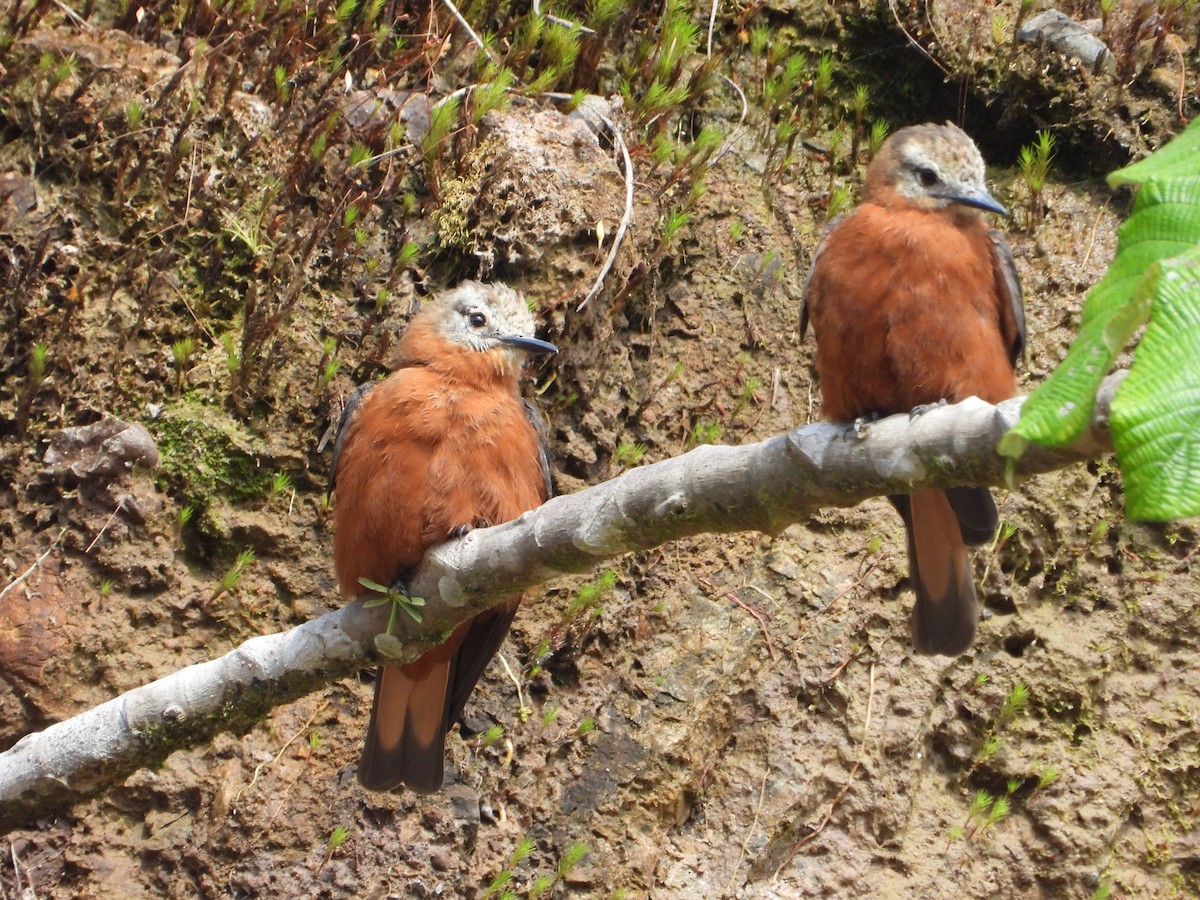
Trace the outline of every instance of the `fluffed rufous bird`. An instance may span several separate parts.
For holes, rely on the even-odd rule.
[[[429,548],[474,528],[503,523],[543,503],[551,494],[550,472],[537,412],[521,398],[519,380],[528,355],[558,352],[552,344],[534,338],[534,319],[521,295],[504,285],[467,282],[423,305],[408,326],[397,347],[398,368],[380,382],[362,386],[353,393],[341,417],[331,465],[331,490],[336,486],[334,561],[340,592],[348,599],[364,593],[359,578],[401,587]],[[359,782],[368,789],[386,791],[404,784],[420,792],[437,791],[443,783],[445,735],[461,714],[471,692],[506,635],[522,597],[518,594],[457,627],[448,640],[409,664],[386,664],[378,672],[371,715],[358,773]]]
[[[842,421],[907,412],[944,401],[956,402],[973,395],[995,404],[1016,394],[1014,366],[1025,345],[1025,326],[1021,292],[1010,248],[1001,233],[990,228],[980,211],[1007,214],[986,188],[984,162],[975,144],[962,129],[948,123],[910,126],[892,135],[868,167],[862,202],[851,212],[830,222],[821,238],[804,290],[801,335],[810,321],[817,341],[816,360],[825,417]],[[984,487],[959,487],[947,490],[931,489],[890,497],[906,527],[911,584],[916,596],[911,622],[913,645],[919,653],[958,655],[972,645],[979,615],[968,547],[987,543],[997,531],[998,513],[990,492]]]

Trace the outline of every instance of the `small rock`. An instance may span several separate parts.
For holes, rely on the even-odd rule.
[[[1103,42],[1084,26],[1057,10],[1049,10],[1032,18],[1018,30],[1017,39],[1024,42],[1044,44],[1064,55],[1077,58],[1093,73],[1115,72],[1116,64],[1115,57]]]
[[[69,472],[84,481],[106,485],[139,464],[153,469],[159,465],[160,455],[154,440],[144,427],[115,418],[108,418],[91,425],[65,428],[53,434],[43,460],[58,476]]]

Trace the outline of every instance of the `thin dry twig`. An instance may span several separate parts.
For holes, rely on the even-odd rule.
[[[489,47],[485,44],[451,0],[441,0],[444,4],[451,12],[472,41],[485,52],[493,63],[499,64],[500,61]]]
[[[523,722],[527,716],[533,710],[525,704],[521,682],[512,669],[503,653],[497,653],[497,656],[506,674],[515,686],[517,692],[519,709],[518,714]]]
[[[576,312],[582,311],[586,306],[600,291],[609,272],[614,264],[625,235],[633,219],[634,178],[632,160],[623,137],[612,120],[601,114],[596,114],[609,130],[622,155],[626,185],[625,208],[608,255],[597,276],[592,288],[576,308]]]
[[[897,25],[909,43],[937,67],[948,77],[953,73],[943,64],[929,53],[924,47],[920,45],[906,28],[900,18],[897,6],[897,0],[888,0],[888,4]]]
[[[300,735],[306,732],[316,717],[328,707],[330,701],[326,700],[321,702],[309,717],[283,745],[277,753],[270,761],[261,763],[255,768],[250,782],[239,789],[233,799],[231,807],[235,808],[243,793],[255,785],[260,775],[266,768],[276,765],[291,745],[298,739]]]
[[[748,113],[748,101],[742,88],[731,78],[722,73],[721,78],[733,89],[740,99],[741,111],[738,123],[731,132],[721,148],[716,152],[708,162],[706,168],[711,169],[732,149],[737,139],[741,136]]]
[[[710,59],[712,55],[712,47],[715,22],[719,5],[719,0],[713,0],[710,11],[707,34],[706,55]]]
[[[84,555],[89,554],[96,545],[112,523],[123,507],[123,503],[118,501],[114,509],[107,519],[98,533],[85,550]]]
[[[742,600],[730,591],[721,591],[710,581],[704,580],[704,584],[715,593],[719,593],[724,597],[748,612],[756,619],[763,634],[768,652],[772,661],[777,661],[777,656],[767,625],[771,618],[766,612]]]
[[[806,634],[811,624],[831,610],[841,599],[857,588],[865,587],[865,579],[878,565],[878,558],[852,580],[850,584],[834,597],[824,606],[816,610],[812,615],[808,616],[797,636],[797,641],[801,640]]]
[[[595,34],[594,30],[577,22],[561,18],[551,14],[542,14],[540,7],[540,0],[533,0],[533,11],[535,15],[541,16],[551,22],[573,29],[577,29],[580,33],[587,34]]]
[[[14,579],[0,591],[0,599],[2,599],[18,585],[31,575],[46,559],[61,540],[67,529],[64,527],[41,555],[20,575]]]

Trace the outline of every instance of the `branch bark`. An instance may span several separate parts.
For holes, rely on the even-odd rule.
[[[995,407],[973,398],[955,405],[935,408],[917,417],[894,416],[872,424],[861,438],[843,424],[819,423],[748,446],[702,446],[682,456],[629,471],[609,482],[553,500],[507,524],[476,531],[432,550],[412,579],[412,592],[426,601],[420,626],[403,616],[397,635],[404,645],[401,661],[415,659],[450,628],[504,598],[563,573],[583,573],[605,559],[700,533],[756,530],[773,534],[824,507],[851,507],[872,496],[911,491],[919,487],[1004,483],[1005,461],[994,452],[997,442],[1016,420],[1025,398],[1014,398]],[[204,743],[223,730],[242,734],[273,707],[295,700],[376,661],[373,637],[385,628],[386,608],[364,609],[361,600],[283,633],[253,638],[221,658],[188,667],[24,738],[0,756],[0,832],[97,794],[142,767],[156,765],[175,750]],[[1089,431],[1071,446],[1057,450],[1031,449],[1015,467],[1020,477],[1050,471],[1112,452],[1108,418],[1111,400],[1126,372],[1118,372],[1101,386]]]

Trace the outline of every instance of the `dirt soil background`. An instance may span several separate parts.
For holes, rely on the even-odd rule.
[[[625,208],[625,177],[606,130],[560,101],[475,92],[457,110],[433,105],[461,86],[497,79],[445,7],[399,3],[213,4],[11,4],[0,23],[0,621],[0,745],[265,632],[283,630],[335,606],[326,484],[332,423],[351,388],[382,373],[414,301],[464,277],[505,280],[524,291],[561,355],[535,372],[561,493],[708,442],[751,443],[819,418],[811,348],[796,332],[802,282],[823,221],[857,195],[874,122],[960,121],[981,143],[996,195],[1016,213],[1007,227],[1025,289],[1030,341],[1020,388],[1031,391],[1066,353],[1086,291],[1106,271],[1129,196],[1109,192],[1102,175],[1162,144],[1199,108],[1196,4],[1122,2],[1097,28],[1113,54],[1099,72],[1046,46],[1013,41],[1021,4],[801,2],[717,8],[712,58],[705,56],[708,7],[560,4],[555,13],[594,24],[598,34],[582,38],[499,1],[462,7],[519,84],[601,95],[633,154],[633,225],[598,297],[575,309],[598,274]],[[436,796],[366,794],[353,778],[372,690],[364,675],[272,712],[245,732],[179,751],[98,797],[9,831],[0,858],[0,897],[484,897],[496,878],[516,897],[1183,897],[1200,895],[1200,617],[1195,524],[1141,525],[1124,521],[1120,472],[1111,458],[1031,480],[1000,496],[1003,536],[975,558],[986,610],[975,649],[957,660],[910,653],[903,528],[884,500],[825,512],[778,535],[703,536],[619,559],[590,578],[562,578],[528,594],[512,634],[447,743],[452,785]],[[146,427],[157,448],[156,469],[146,448],[70,449],[59,464],[44,461],[56,433],[114,417]],[[1040,128],[1057,139],[1049,183],[1034,193],[1015,162]],[[1079,20],[1100,16],[1100,4],[1079,0],[1059,8]],[[982,790],[1002,804],[972,809]]]

